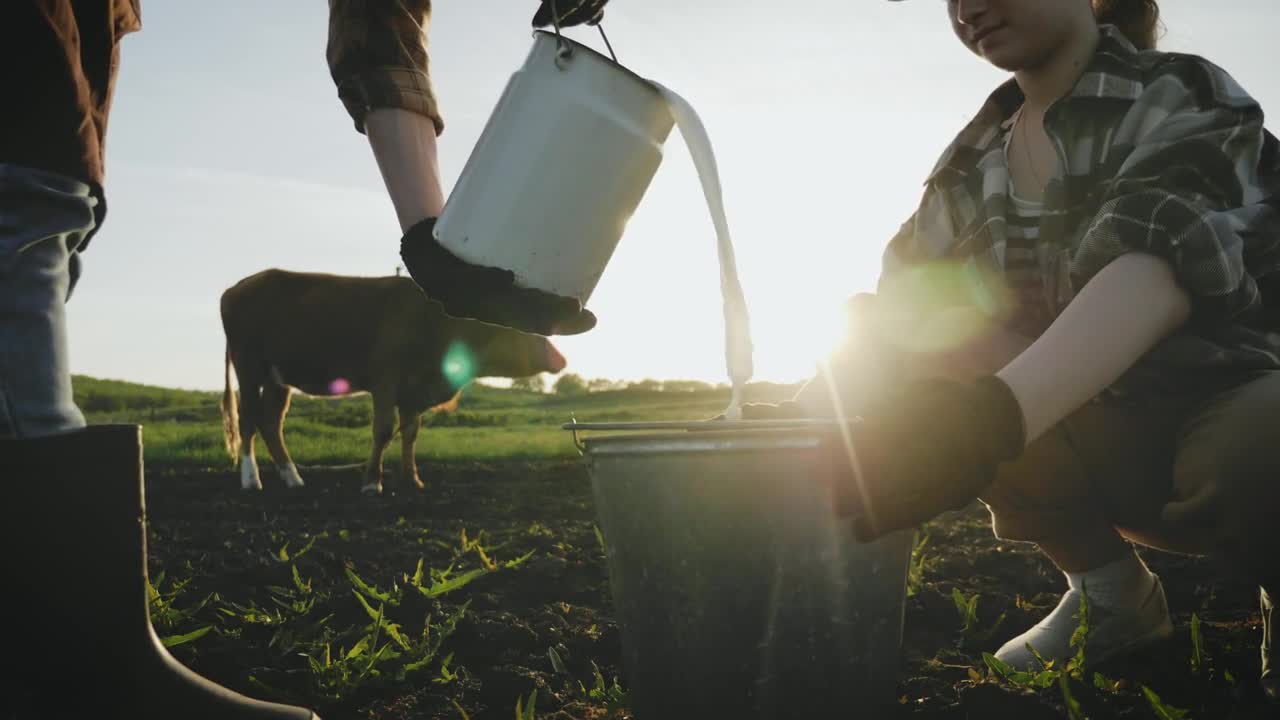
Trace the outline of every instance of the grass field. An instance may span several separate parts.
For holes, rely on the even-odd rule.
[[[574,417],[580,421],[692,420],[710,418],[723,410],[730,396],[725,388],[672,391],[648,389],[652,381],[639,388],[562,395],[531,392],[473,384],[465,389],[459,411],[426,416],[417,445],[418,460],[476,460],[569,458],[577,454],[569,435],[559,428]],[[78,376],[74,379],[75,397],[91,423],[143,423],[147,463],[190,468],[228,468],[232,462],[225,451],[219,409],[221,393],[177,390]],[[286,443],[299,466],[352,464],[366,461],[371,440],[371,400],[366,396],[319,398],[295,395],[285,426]],[[749,400],[773,403],[794,394],[795,386],[758,383],[748,388]],[[260,437],[256,447],[261,462],[268,457]]]

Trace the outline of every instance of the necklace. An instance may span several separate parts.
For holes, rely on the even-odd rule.
[[[1030,149],[1030,145],[1025,122],[1023,122],[1025,105],[1019,108],[1017,117],[1015,124],[1020,125],[1023,151],[1029,169],[1038,188],[1044,189],[1044,182],[1038,170]]]

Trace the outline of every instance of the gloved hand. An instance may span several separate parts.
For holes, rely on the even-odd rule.
[[[532,21],[533,27],[540,28],[554,25],[554,18],[558,15],[560,28],[583,24],[596,25],[602,20],[604,7],[609,0],[541,0],[541,4]]]
[[[833,432],[823,445],[830,469],[837,513],[851,517],[855,537],[865,543],[892,531],[917,525],[945,511],[965,506],[994,482],[997,464],[1015,459],[1022,453],[1026,438],[1021,408],[1007,385],[992,375],[970,382],[933,378],[913,382],[867,409],[861,416],[846,426],[847,434]]]
[[[440,244],[432,234],[436,218],[428,218],[410,228],[401,240],[401,257],[410,276],[427,296],[442,303],[446,313],[454,317],[474,319],[541,335],[571,335],[585,332],[596,326],[596,317],[575,298],[560,296],[534,289],[516,286],[514,273],[505,269],[475,265],[459,258]]]

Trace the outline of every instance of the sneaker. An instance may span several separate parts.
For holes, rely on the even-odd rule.
[[[1085,655],[1089,664],[1095,664],[1170,637],[1174,631],[1161,581],[1157,576],[1147,597],[1138,608],[1116,610],[1091,603],[1089,609],[1089,631],[1086,642]],[[994,656],[1021,671],[1036,671],[1041,669],[1040,662],[1028,648],[1028,643],[1047,661],[1055,661],[1059,667],[1077,654],[1069,641],[1079,625],[1080,589],[1072,589],[1064,594],[1059,604],[1045,619],[1029,630],[1004,644]]]

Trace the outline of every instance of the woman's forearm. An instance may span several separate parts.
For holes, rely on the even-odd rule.
[[[424,115],[398,108],[376,108],[369,111],[365,119],[366,133],[403,232],[424,219],[440,216],[445,200],[439,173],[435,124]]]
[[[1090,280],[1043,335],[996,374],[1011,388],[1023,411],[1028,444],[1111,385],[1155,345],[1187,320],[1190,312],[1190,297],[1177,283],[1169,263],[1149,254],[1129,253],[1114,260]]]

